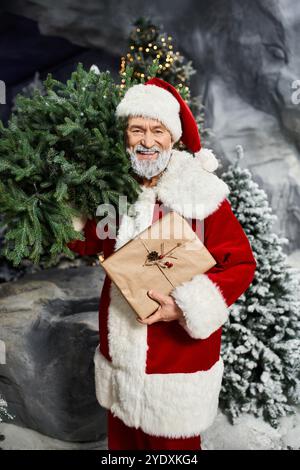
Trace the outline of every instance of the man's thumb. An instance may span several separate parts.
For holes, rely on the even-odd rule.
[[[153,299],[159,302],[160,303],[164,303],[165,301],[165,297],[164,295],[152,290],[149,290],[148,293],[149,296]]]

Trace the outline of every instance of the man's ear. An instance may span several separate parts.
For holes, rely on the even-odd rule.
[[[169,132],[171,139],[171,145],[170,143],[171,147],[172,148],[175,142],[174,142],[172,134]]]

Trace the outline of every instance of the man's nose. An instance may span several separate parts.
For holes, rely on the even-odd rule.
[[[155,143],[153,136],[151,132],[146,132],[141,142],[146,148],[151,148]]]

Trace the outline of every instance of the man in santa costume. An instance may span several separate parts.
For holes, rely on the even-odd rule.
[[[222,326],[228,318],[228,309],[245,291],[253,280],[256,264],[249,242],[228,201],[229,187],[214,173],[218,164],[212,152],[202,148],[196,122],[188,106],[173,86],[155,77],[144,84],[130,87],[116,109],[117,117],[127,120],[126,135],[126,148],[134,171],[141,186],[141,192],[129,213],[122,216],[115,239],[98,237],[95,219],[74,219],[74,227],[85,235],[85,241],[74,240],[67,245],[80,255],[91,255],[101,252],[107,257],[161,217],[160,206],[175,211],[190,221],[195,232],[200,220],[204,229],[204,244],[218,263],[204,274],[200,274],[177,286],[168,297],[150,289],[148,295],[159,303],[156,312],[143,321],[138,319],[134,311],[110,279],[106,276],[99,305],[99,329],[100,343],[94,356],[96,391],[98,402],[108,410],[108,448],[112,450],[137,449],[168,449],[193,450],[202,448],[200,434],[210,426],[216,417],[224,365],[220,353]],[[174,150],[173,145],[181,139],[189,151]]]

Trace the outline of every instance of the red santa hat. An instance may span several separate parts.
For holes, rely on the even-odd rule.
[[[202,166],[206,171],[213,172],[218,166],[218,162],[211,150],[202,148],[198,127],[194,117],[188,105],[175,88],[167,82],[158,78],[152,78],[144,84],[133,85],[127,91],[117,107],[116,112],[117,117],[140,116],[158,120],[164,124],[170,132],[174,142],[181,140],[186,147],[200,159]]]

